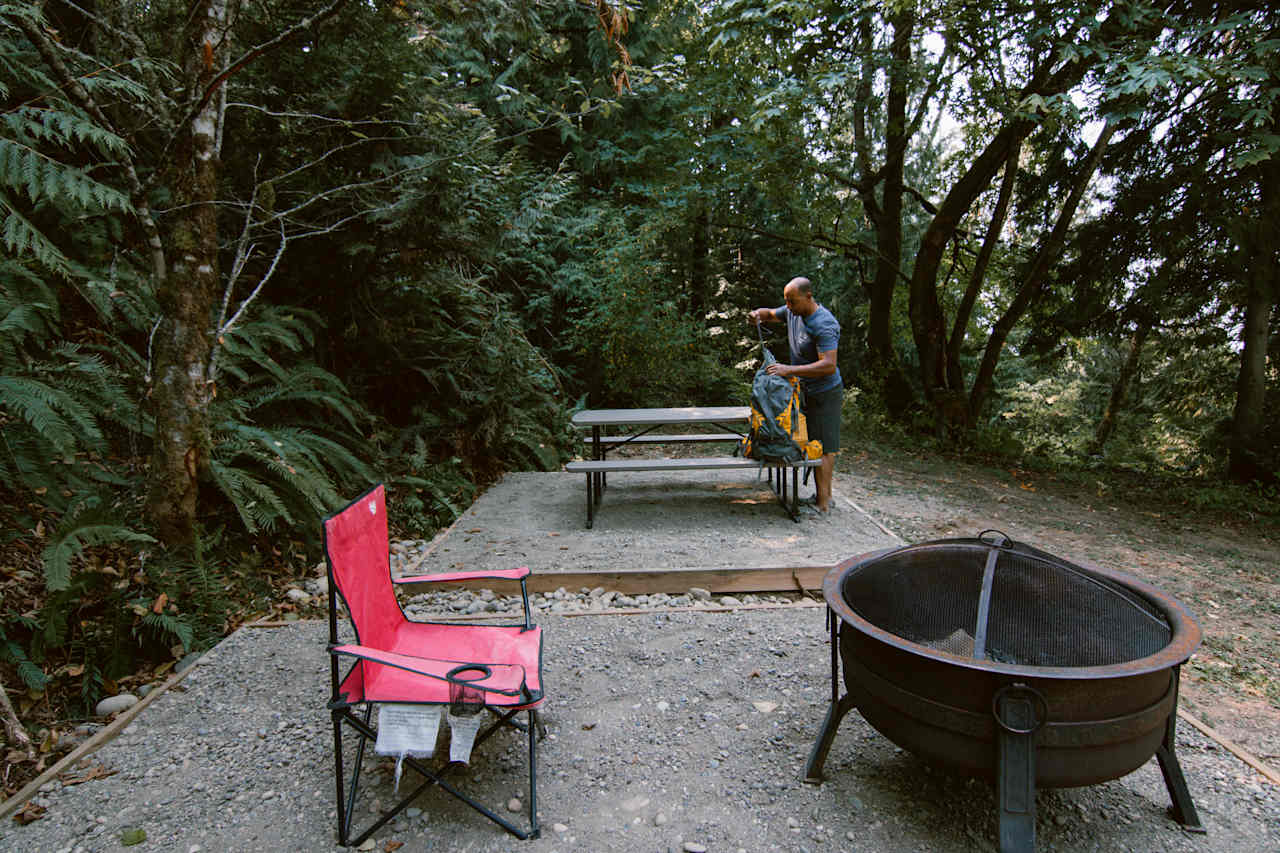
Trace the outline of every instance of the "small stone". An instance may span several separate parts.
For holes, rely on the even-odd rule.
[[[688,841],[683,844],[682,849],[687,853],[706,853],[707,849],[705,845],[692,841]]]
[[[126,709],[136,704],[140,700],[136,695],[125,693],[105,698],[98,703],[95,708],[95,714],[99,716],[107,716]],[[136,844],[141,842],[132,842]]]
[[[622,802],[621,806],[623,810],[630,812],[638,811],[650,804],[650,798],[637,795]]]
[[[731,596],[722,596],[720,599],[720,605],[727,607],[738,607],[742,606],[742,602],[738,598]]]
[[[710,592],[703,588],[693,587],[689,589],[689,594],[693,596],[696,599],[704,601],[710,600],[711,596]]]
[[[422,813],[422,809],[417,807],[411,807],[406,809],[405,813],[406,817],[411,819],[419,817]]]
[[[670,706],[668,702],[664,701],[660,701],[655,705],[656,709],[660,712],[664,712],[668,710]]]
[[[794,817],[788,817],[786,820],[787,827],[790,829],[795,829],[800,826],[799,821]]]
[[[758,700],[752,702],[753,707],[759,712],[763,714],[771,713],[773,711],[778,707],[778,703],[770,701]]]
[[[567,825],[560,823],[554,823],[552,829],[557,833],[565,833],[568,829]]]
[[[513,797],[508,801],[507,806],[508,811],[515,813],[521,812],[522,804],[519,799]]]
[[[664,812],[659,811],[653,818],[653,822],[655,826],[662,826],[668,823],[668,818]]]
[[[357,849],[360,851],[373,851],[376,847],[376,843],[374,839],[368,839],[361,845]]]
[[[291,588],[286,591],[286,597],[291,601],[298,604],[310,603],[311,596],[305,591],[301,589]]]

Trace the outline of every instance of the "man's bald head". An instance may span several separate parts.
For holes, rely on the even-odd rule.
[[[804,277],[795,277],[788,282],[784,289],[784,300],[791,313],[807,317],[817,308],[817,304],[812,295],[812,289],[810,281]]]

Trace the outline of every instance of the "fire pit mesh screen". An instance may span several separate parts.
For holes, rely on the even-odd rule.
[[[1154,604],[1120,584],[1037,549],[1000,539],[1001,545],[978,539],[904,548],[875,559],[847,576],[842,593],[849,606],[869,623],[904,639],[948,653],[1010,664],[1061,667],[1108,666],[1155,654],[1168,645],[1173,634],[1169,624]]]

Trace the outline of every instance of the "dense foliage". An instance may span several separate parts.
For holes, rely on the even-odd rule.
[[[607,3],[178,3],[66,3],[0,3],[0,583],[0,671],[21,678],[21,709],[92,702],[115,677],[210,644],[249,610],[262,578],[314,562],[318,518],[377,478],[392,484],[400,529],[425,535],[453,520],[482,486],[507,469],[555,470],[574,448],[567,417],[574,407],[741,403],[758,353],[744,311],[778,303],[783,282],[804,273],[841,323],[848,426],[856,434],[894,434],[1065,467],[1118,467],[1216,482],[1230,473],[1264,499],[1280,471],[1280,155],[1280,32],[1264,7],[1166,9],[1141,2],[833,3],[822,0]]]

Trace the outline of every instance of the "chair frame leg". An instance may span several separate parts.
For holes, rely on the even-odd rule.
[[[517,838],[524,840],[540,837],[540,825],[537,818],[536,791],[536,742],[540,734],[545,737],[546,729],[539,719],[535,709],[527,709],[528,723],[522,724],[513,719],[522,709],[502,710],[487,708],[498,718],[476,736],[473,746],[478,746],[504,726],[527,730],[529,739],[529,829],[522,829],[449,783],[444,777],[459,765],[448,763],[433,769],[412,757],[405,756],[404,764],[424,777],[424,781],[398,804],[381,814],[376,821],[355,838],[351,837],[355,803],[358,793],[365,748],[368,742],[377,740],[377,731],[369,725],[373,703],[366,703],[364,713],[359,717],[347,707],[333,709],[336,784],[339,845],[349,847],[358,846],[407,807],[432,785],[437,785],[444,791],[486,817]],[[342,728],[344,724],[354,729],[359,737],[349,788],[343,792]]]

